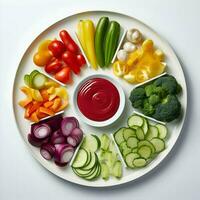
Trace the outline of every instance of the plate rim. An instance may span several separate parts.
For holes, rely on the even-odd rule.
[[[187,82],[185,76],[185,74],[178,57],[174,49],[166,39],[160,34],[148,25],[142,21],[136,18],[131,14],[124,14],[124,13],[117,10],[115,11],[104,9],[87,9],[89,10],[83,9],[85,10],[78,11],[78,12],[75,10],[70,13],[65,15],[61,17],[55,17],[55,20],[52,19],[51,22],[44,26],[39,29],[43,29],[35,32],[34,32],[27,43],[29,43],[28,45],[24,44],[23,45],[23,51],[21,51],[17,57],[17,65],[16,63],[17,68],[16,68],[12,85],[12,112],[14,119],[16,125],[21,138],[22,138],[24,143],[25,143],[31,154],[37,162],[47,170],[58,177],[68,182],[82,186],[93,188],[115,187],[123,184],[135,181],[140,178],[147,175],[149,172],[157,168],[164,159],[169,156],[169,155],[176,144],[178,139],[182,133],[187,113],[188,96],[187,87]],[[176,62],[179,64],[178,68],[179,67],[184,77],[185,97],[184,102],[185,100],[185,106],[180,125],[180,129],[179,133],[175,139],[174,138],[174,142],[170,148],[168,147],[167,149],[168,151],[166,155],[162,157],[159,161],[155,166],[152,163],[148,168],[148,170],[135,177],[134,179],[126,179],[118,181],[115,182],[108,185],[99,184],[95,185],[94,182],[86,181],[88,182],[78,180],[74,180],[72,181],[61,176],[51,171],[45,164],[41,162],[33,151],[30,147],[28,143],[24,138],[20,130],[19,125],[17,122],[15,109],[14,94],[15,85],[17,77],[16,75],[19,71],[19,67],[27,51],[33,43],[41,34],[49,29],[56,24],[59,23],[67,18],[82,14],[89,13],[93,13],[95,12],[99,12],[97,13],[105,12],[113,14],[121,15],[126,17],[131,18],[144,26],[150,30],[157,37],[162,40],[162,42],[172,50],[172,54],[176,60]]]

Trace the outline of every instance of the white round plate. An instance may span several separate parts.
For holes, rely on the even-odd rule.
[[[20,133],[33,155],[40,163],[43,166],[54,174],[68,181],[78,184],[93,187],[105,187],[117,185],[132,181],[146,174],[158,165],[167,155],[175,144],[181,131],[185,117],[187,105],[187,90],[184,75],[180,64],[174,52],[167,42],[160,37],[156,32],[146,25],[134,18],[126,15],[113,12],[103,11],[89,11],[69,16],[57,22],[48,28],[35,39],[33,41],[27,49],[21,60],[17,71],[13,88],[13,107],[17,125]],[[136,28],[139,29],[146,38],[151,38],[154,42],[156,46],[163,50],[166,56],[167,68],[167,72],[173,75],[181,85],[183,90],[182,94],[179,98],[181,102],[183,110],[183,114],[179,119],[171,123],[167,124],[170,135],[167,141],[167,146],[166,150],[159,154],[149,165],[142,169],[134,170],[123,168],[123,177],[119,180],[115,178],[110,178],[107,182],[100,178],[94,181],[87,181],[82,179],[75,175],[70,167],[62,168],[57,167],[52,161],[48,161],[42,158],[38,148],[31,146],[27,141],[27,135],[30,129],[30,122],[24,119],[24,110],[18,105],[18,101],[24,97],[19,88],[24,85],[23,78],[24,74],[31,72],[33,70],[38,68],[32,61],[33,54],[36,52],[38,45],[43,39],[52,39],[56,37],[58,38],[58,34],[61,29],[67,29],[71,34],[75,32],[79,19],[92,19],[96,25],[98,19],[103,16],[108,16],[112,20],[118,21],[124,29]],[[91,133],[99,135],[102,133],[107,133],[109,134],[114,132],[121,127],[126,126],[127,118],[132,114],[133,109],[128,99],[130,92],[134,86],[114,76],[112,72],[111,68],[106,70],[98,69],[98,71],[93,70],[90,68],[85,67],[81,72],[81,76],[74,76],[74,84],[67,87],[70,98],[69,97],[70,106],[65,111],[64,115],[77,117],[85,134],[91,134]],[[73,104],[73,98],[74,90],[80,81],[85,77],[96,74],[97,72],[111,77],[120,83],[124,91],[126,98],[126,104],[125,109],[122,115],[115,123],[110,126],[102,128],[94,127],[88,125],[82,121],[76,114]]]

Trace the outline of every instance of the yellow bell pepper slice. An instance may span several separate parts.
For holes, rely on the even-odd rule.
[[[86,55],[87,55],[90,62],[94,70],[95,68],[95,71],[98,67],[96,57],[94,43],[95,32],[95,28],[93,22],[90,20],[87,20],[83,21],[83,28],[84,40],[86,47],[86,53],[87,51]]]
[[[129,68],[128,67],[125,63],[121,63],[120,61],[117,61],[113,63],[113,72],[116,76],[121,77],[129,72]]]
[[[137,71],[133,70],[131,71],[127,74],[122,77],[128,82],[131,83],[136,83],[136,72]]]
[[[64,100],[68,100],[68,95],[67,91],[65,87],[58,87],[60,88],[55,88],[55,92],[56,96],[57,96]]]
[[[40,91],[35,89],[31,89],[32,98],[37,101],[42,102],[43,100],[42,95],[41,97]]]

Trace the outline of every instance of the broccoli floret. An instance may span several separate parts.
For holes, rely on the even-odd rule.
[[[161,86],[163,90],[164,90],[168,93],[166,94],[177,94],[178,91],[180,91],[180,85],[179,85],[174,77],[170,75],[166,75],[166,76],[161,77],[154,81],[153,84],[153,85],[157,87]]]
[[[156,87],[154,87],[154,94],[156,94],[162,99],[166,97],[167,96],[167,92],[160,86]]]
[[[155,113],[153,115],[154,118],[161,121],[169,122],[175,119],[180,115],[181,111],[181,105],[176,96],[174,95],[169,95],[164,99],[163,99],[162,103],[158,104],[155,109]]]
[[[154,94],[150,96],[148,100],[149,101],[149,105],[150,104],[153,106],[159,103],[160,101],[160,97],[158,95]]]
[[[143,102],[145,98],[146,97],[144,88],[140,87],[136,88],[131,91],[130,97],[129,95],[129,99],[131,102],[133,107],[136,108],[141,108],[143,106]]]
[[[154,85],[152,84],[148,85],[145,87],[146,96],[148,97],[151,96],[154,92]]]
[[[155,112],[155,108],[149,103],[147,99],[144,101],[143,109],[142,110],[143,114],[150,116]]]

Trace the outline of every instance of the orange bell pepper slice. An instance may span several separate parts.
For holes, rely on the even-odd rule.
[[[58,97],[54,99],[53,104],[51,107],[52,110],[56,112],[57,110],[60,106],[62,101],[61,102],[61,98]]]
[[[50,116],[53,116],[55,114],[51,109],[43,107],[40,107],[39,110],[39,112],[44,113]]]
[[[42,97],[44,102],[49,101],[49,95],[46,89],[42,89],[41,88],[40,93]]]
[[[59,112],[63,110],[67,107],[69,103],[67,99],[66,101],[64,101],[61,105],[56,111],[57,112]]]
[[[51,107],[54,103],[53,101],[48,101],[43,104],[45,108],[47,108]]]
[[[39,122],[39,120],[37,116],[37,113],[35,112],[33,112],[30,117],[30,120],[33,122]]]

